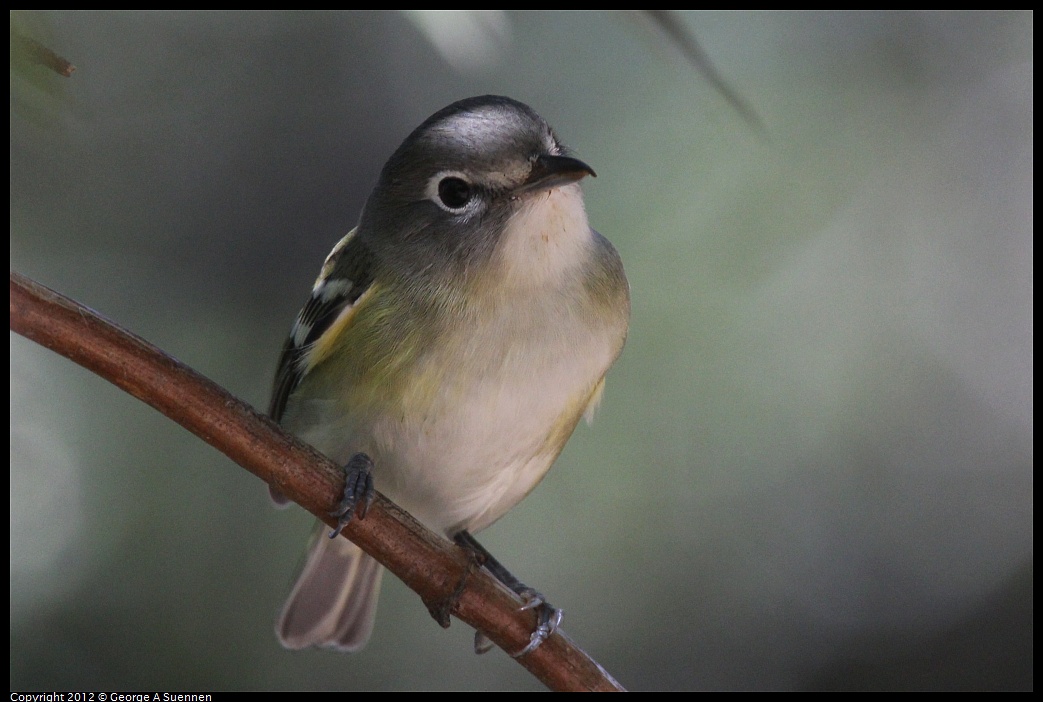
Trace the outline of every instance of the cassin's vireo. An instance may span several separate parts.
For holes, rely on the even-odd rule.
[[[613,246],[589,226],[578,181],[594,171],[583,162],[567,155],[548,124],[528,106],[505,97],[485,96],[459,101],[434,114],[409,135],[385,165],[355,229],[334,246],[292,330],[281,357],[269,413],[276,421],[346,468],[350,484],[343,509],[347,519],[373,485],[429,527],[463,544],[476,544],[470,534],[489,526],[531,491],[550,468],[582,416],[590,416],[601,396],[606,372],[621,351],[628,328],[629,291],[621,260]],[[383,567],[347,539],[318,536],[276,626],[280,640],[290,649],[315,645],[353,651],[364,646],[372,629]]]

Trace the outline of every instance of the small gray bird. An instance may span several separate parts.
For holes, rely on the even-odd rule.
[[[269,412],[273,419],[345,468],[348,477],[341,517],[344,525],[376,487],[427,526],[466,546],[481,549],[471,534],[489,526],[535,488],[559,454],[582,416],[590,418],[602,395],[605,375],[623,347],[629,323],[629,289],[620,258],[611,244],[589,226],[578,181],[594,170],[567,153],[547,123],[529,107],[507,97],[483,96],[459,101],[435,113],[407,137],[387,162],[355,228],[332,249],[283,349]],[[322,537],[321,527],[277,624],[278,639],[290,649],[318,646],[358,651],[371,635],[383,567],[347,539]],[[491,560],[486,564],[507,585],[546,610],[528,651],[556,627],[555,611]]]

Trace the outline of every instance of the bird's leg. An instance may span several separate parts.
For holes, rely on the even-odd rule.
[[[450,628],[450,614],[456,606],[466,587],[468,579],[482,568],[484,561],[481,555],[468,549],[469,559],[467,570],[452,594],[442,600],[432,601],[423,600],[433,618],[444,628]]]
[[[562,611],[547,602],[543,595],[534,589],[525,585],[515,577],[486,550],[468,531],[464,530],[454,535],[453,539],[459,545],[475,554],[479,560],[499,582],[518,595],[524,602],[522,610],[535,609],[537,616],[537,626],[531,635],[529,643],[521,650],[510,655],[517,658],[529,653],[537,648],[558,629],[562,619]],[[475,652],[481,654],[491,649],[492,644],[479,630],[475,637]]]
[[[342,498],[337,507],[330,515],[338,518],[337,526],[328,534],[331,539],[336,537],[351,520],[357,511],[359,519],[363,519],[376,496],[372,475],[373,461],[367,454],[359,452],[353,455],[344,466],[345,484]]]

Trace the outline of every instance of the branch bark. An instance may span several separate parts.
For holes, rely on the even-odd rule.
[[[13,271],[10,275],[10,329],[78,363],[171,418],[331,526],[334,521],[327,515],[339,501],[344,484],[341,468],[208,379],[91,310]],[[354,519],[341,534],[359,545],[418,593],[431,610],[459,595],[451,613],[477,629],[506,651],[522,650],[536,625],[535,613],[519,609],[520,601],[496,582],[486,571],[476,568],[470,556],[444,538],[435,535],[380,494],[363,520]],[[622,690],[618,683],[560,630],[536,650],[516,660],[554,691]]]

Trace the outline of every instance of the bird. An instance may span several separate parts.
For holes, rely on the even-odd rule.
[[[535,488],[559,455],[581,418],[590,418],[601,400],[606,374],[623,349],[629,325],[630,289],[620,256],[611,243],[589,225],[579,181],[596,172],[568,151],[545,120],[526,104],[504,96],[486,95],[460,100],[434,113],[410,133],[386,162],[353,230],[334,246],[290,332],[279,360],[269,412],[272,419],[346,469],[345,497],[338,512],[341,527],[366,505],[376,488],[432,530],[488,556],[472,535],[494,523]],[[320,522],[302,568],[276,624],[277,637],[286,649],[321,647],[352,652],[362,649],[372,634],[383,567],[346,538],[327,538]],[[561,615],[534,590],[521,584],[490,556],[485,566],[542,614],[526,653],[554,630]],[[276,503],[288,501],[273,488]]]

